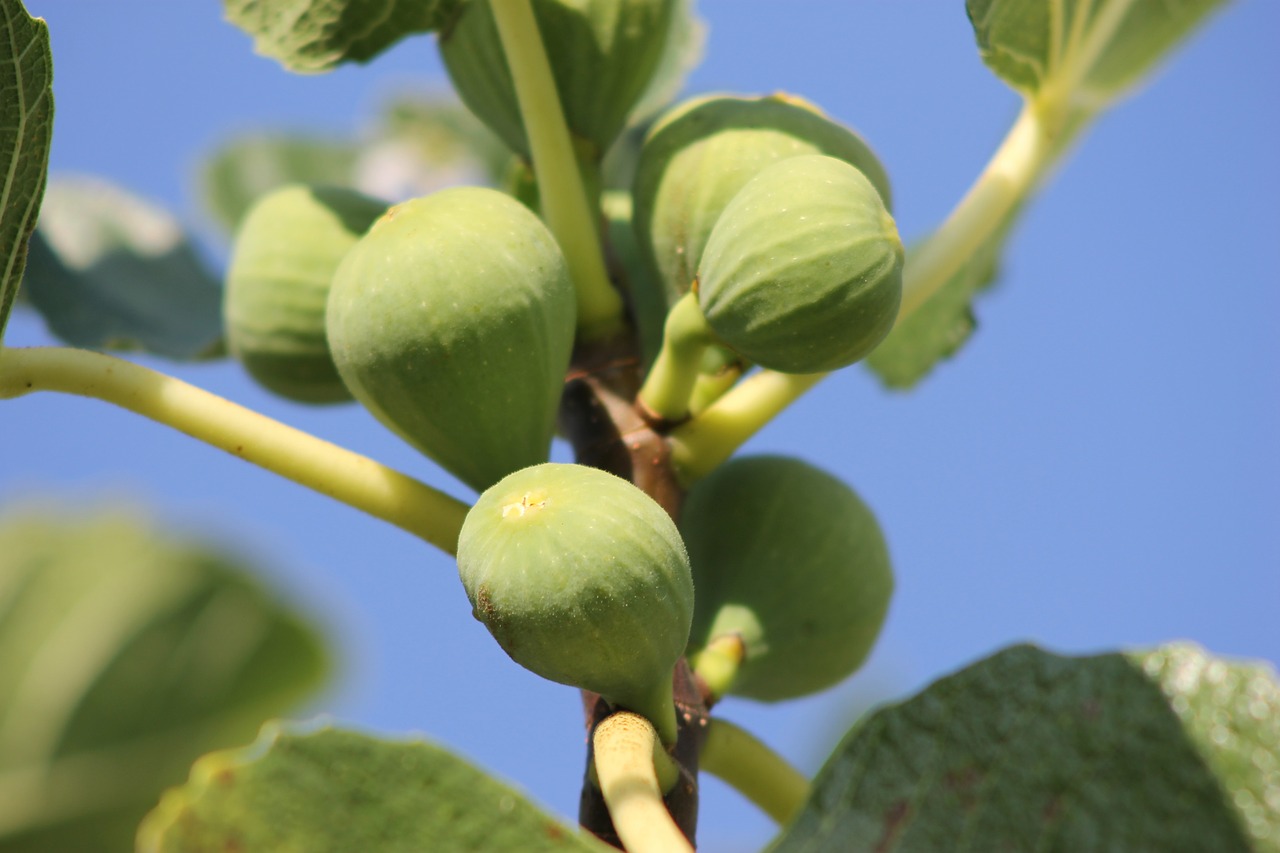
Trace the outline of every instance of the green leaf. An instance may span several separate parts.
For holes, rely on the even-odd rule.
[[[608,851],[613,849],[544,813],[520,793],[438,747],[421,741],[392,742],[326,727],[313,732],[269,724],[251,747],[207,755],[194,765],[188,784],[169,793],[147,818],[140,831],[138,849],[147,853],[222,850],[285,850],[325,853],[416,851]]]
[[[270,191],[289,184],[348,186],[352,184],[359,150],[355,143],[295,134],[262,133],[239,137],[220,146],[204,162],[200,170],[199,185],[203,206],[217,224],[229,233],[235,229],[253,202]]]
[[[254,48],[259,53],[276,59],[289,70],[301,73],[317,73],[327,71],[344,62],[366,63],[407,36],[434,31],[448,22],[463,0],[223,0],[226,19],[254,38]]]
[[[1068,108],[1095,112],[1134,85],[1224,0],[967,0],[967,10],[984,61],[997,75],[1026,96],[1047,99]]]
[[[327,658],[313,629],[273,600],[246,574],[239,560],[199,543],[160,534],[134,513],[118,509],[77,519],[29,509],[0,523],[0,850],[48,853],[130,849],[137,824],[165,788],[181,781],[197,755],[247,740],[266,718],[283,713],[314,690],[327,674]]]
[[[669,23],[665,46],[647,86],[630,115],[630,121],[634,123],[646,123],[669,105],[684,88],[688,76],[703,58],[708,29],[706,23],[696,14],[696,0],[676,0]]]
[[[29,301],[44,317],[53,333],[71,345],[97,349],[142,350],[175,359],[194,359],[220,354],[222,331],[221,286],[204,265],[181,226],[169,213],[115,186],[94,178],[52,180],[47,191],[24,282]]]
[[[0,0],[0,165],[5,175],[0,191],[0,342],[23,275],[29,238],[35,226],[45,182],[52,132],[52,61],[47,27],[43,20],[30,18],[20,0]]]
[[[1178,645],[1146,654],[1067,658],[1019,645],[939,681],[914,698],[876,712],[852,730],[817,777],[810,800],[773,850],[1090,850],[1235,851],[1280,849],[1276,795],[1280,781],[1280,688],[1273,668],[1214,660],[1198,650]]]

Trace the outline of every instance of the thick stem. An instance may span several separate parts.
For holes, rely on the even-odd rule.
[[[565,255],[577,296],[577,321],[580,340],[593,340],[611,337],[624,327],[623,302],[608,277],[598,237],[597,217],[589,203],[554,80],[530,0],[495,0],[491,6],[513,80],[539,189],[542,210],[549,227]]]
[[[795,816],[809,796],[810,782],[783,758],[744,729],[718,718],[713,718],[709,722],[700,761],[703,769],[729,784],[781,825],[785,825]]]
[[[601,790],[619,837],[629,853],[693,853],[693,848],[672,819],[666,808],[655,767],[654,754],[660,747],[656,731],[650,722],[638,714],[619,712],[608,717],[597,726],[592,738],[595,766]]]
[[[65,348],[0,349],[0,400],[38,391],[57,391],[103,400],[160,423],[404,529],[451,554],[456,553],[457,539],[468,505],[399,472],[169,376],[123,360],[88,351]]]
[[[911,314],[932,297],[991,236],[1034,185],[1055,148],[1042,123],[1039,111],[1029,104],[1024,108],[989,163],[964,197],[944,222],[909,259],[903,275],[903,296],[898,320]]]
[[[698,304],[696,292],[690,291],[678,300],[668,313],[664,326],[663,345],[639,393],[638,402],[655,421],[661,423],[678,423],[688,418],[692,393],[699,375],[704,352],[714,338]]]

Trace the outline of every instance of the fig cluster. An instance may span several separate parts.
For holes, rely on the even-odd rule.
[[[803,695],[836,684],[863,663],[883,623],[894,583],[884,539],[872,512],[848,486],[806,463],[781,457],[734,459],[692,487],[677,524],[652,498],[623,478],[583,465],[548,462],[571,359],[593,349],[624,354],[615,364],[662,366],[677,378],[663,390],[676,410],[696,417],[752,365],[789,374],[840,369],[866,356],[888,333],[899,313],[904,255],[884,168],[861,136],[797,97],[711,95],[674,107],[645,133],[628,180],[589,196],[598,205],[599,237],[628,305],[630,340],[579,340],[575,288],[564,252],[536,210],[549,189],[526,181],[515,191],[459,186],[392,205],[338,188],[291,186],[268,194],[248,214],[237,236],[225,293],[229,348],[261,384],[294,400],[317,403],[356,399],[376,419],[479,494],[458,538],[458,569],[474,614],[512,659],[545,678],[597,693],[611,704],[647,715],[669,744],[675,737],[672,673],[683,655],[698,671],[729,642],[741,651],[722,690],[768,702]],[[583,176],[590,188],[666,57],[668,32],[684,0],[534,0],[532,5]],[[461,97],[510,147],[525,176],[529,145],[490,0],[470,0],[441,32],[440,50]],[[659,433],[671,424],[649,419]]]

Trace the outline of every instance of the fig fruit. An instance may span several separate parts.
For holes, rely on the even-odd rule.
[[[533,213],[506,194],[486,188],[456,187],[392,207],[349,252],[334,277],[327,310],[328,339],[337,369],[350,390],[381,422],[479,492],[511,472],[547,459],[559,400],[572,348],[576,315],[575,298],[564,258],[551,233]]]
[[[677,0],[533,0],[532,6],[545,47],[567,125],[591,160],[598,160],[625,126],[628,116],[647,89],[663,54],[674,9],[680,5]],[[462,101],[517,153],[530,154],[510,69],[503,51],[490,0],[473,0],[463,5],[455,22],[442,31],[439,43],[444,63]]]
[[[705,319],[720,340],[747,359],[767,368],[790,373],[819,373],[844,367],[866,356],[887,335],[897,317],[901,297],[904,250],[894,222],[873,185],[858,170],[840,159],[808,154],[775,163],[755,175],[725,207],[706,244],[697,276],[698,299]]]
[[[745,655],[727,692],[769,702],[810,694],[836,684],[857,669],[869,653],[885,619],[894,583],[886,544],[875,517],[855,493],[838,479],[799,460],[774,455],[733,459],[693,486],[682,510],[680,528],[687,544],[697,595],[689,648],[690,661],[697,668],[697,654],[717,640],[738,636],[745,646]]]
[[[880,193],[887,208],[891,208],[888,176],[871,149],[857,133],[831,120],[810,103],[787,95],[756,97],[712,95],[689,100],[665,114],[651,130],[643,145],[633,185],[635,227],[655,279],[663,285],[669,307],[691,287],[706,241],[724,208],[743,186],[762,169],[778,161],[800,155],[824,154],[844,160],[863,172]]]
[[[349,401],[353,398],[339,376],[329,352],[325,329],[325,309],[332,278],[345,253],[387,208],[387,204],[345,188],[291,185],[267,193],[250,208],[237,231],[227,275],[223,306],[228,348],[258,383],[277,394],[299,402],[328,403]]]
[[[485,491],[466,516],[456,550],[459,573],[476,616],[513,660],[542,677],[598,693],[612,704],[647,716],[667,743],[675,740],[675,724],[672,680],[674,667],[685,649],[694,607],[693,587],[687,555],[676,525],[660,506],[636,486],[605,471],[575,464],[545,463],[512,473]]]

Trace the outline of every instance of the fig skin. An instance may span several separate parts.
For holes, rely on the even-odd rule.
[[[668,308],[691,287],[707,240],[725,206],[753,176],[774,163],[794,156],[824,154],[844,160],[865,174],[880,193],[887,209],[892,209],[888,175],[872,150],[856,132],[828,118],[815,105],[783,93],[761,97],[718,94],[689,99],[666,113],[650,131],[642,147],[633,184],[634,226],[650,267],[651,278],[661,286]]]
[[[457,555],[459,573],[475,614],[513,660],[542,677],[598,693],[612,704],[641,713],[653,720],[665,740],[674,739],[673,671],[686,646],[694,608],[694,592],[687,554],[676,525],[660,506],[636,486],[610,473],[577,464],[546,463],[514,472],[484,492],[468,514],[460,534]]]
[[[338,371],[354,395],[381,422],[478,492],[511,472],[547,459],[558,405],[572,349],[576,316],[575,297],[564,257],[550,232],[532,212],[505,194],[486,188],[456,187],[392,207],[349,252],[335,276],[327,308],[328,339]]]
[[[696,654],[717,638],[738,635],[745,644],[745,655],[728,693],[771,703],[814,693],[839,683],[855,671],[867,657],[884,623],[894,584],[887,546],[873,513],[849,487],[832,476],[799,460],[778,455],[735,458],[693,486],[679,519],[698,591],[688,653],[696,668]]]
[[[223,311],[229,350],[259,384],[278,395],[299,402],[318,404],[348,402],[353,399],[334,366],[326,338],[325,310],[332,277],[346,253],[388,207],[386,203],[345,188],[294,184],[278,188],[255,201],[236,232],[224,290]]]
[[[681,4],[676,0],[533,0],[532,5],[568,126],[588,161],[598,161],[623,129],[630,114],[645,93],[664,53],[673,15]],[[514,151],[527,157],[530,153],[511,74],[505,57],[489,0],[473,0],[463,5],[455,22],[443,31],[439,42],[441,55],[460,99]]]
[[[726,206],[708,240],[699,266],[697,283],[699,303],[710,327],[728,347],[763,367],[789,373],[819,373],[846,367],[870,353],[891,330],[900,307],[905,252],[894,222],[871,183],[856,169],[838,158],[810,155],[786,159],[757,173]]]

